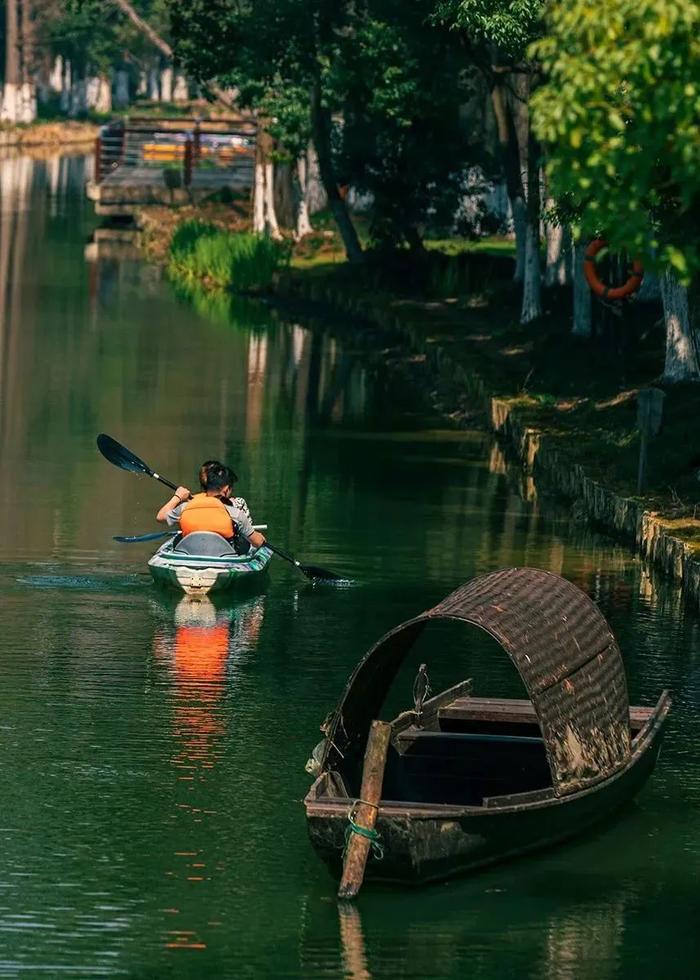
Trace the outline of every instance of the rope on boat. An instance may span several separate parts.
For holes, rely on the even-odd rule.
[[[360,825],[355,822],[354,818],[357,806],[363,804],[378,810],[378,805],[369,802],[358,798],[353,803],[348,813],[348,821],[349,825],[346,829],[345,836],[345,843],[343,851],[343,859],[344,857],[352,834],[354,833],[369,840],[373,857],[380,862],[384,856],[384,848],[381,836],[374,828],[367,828]]]

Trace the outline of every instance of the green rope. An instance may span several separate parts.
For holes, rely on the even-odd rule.
[[[348,814],[348,821],[349,825],[346,829],[345,836],[345,843],[343,853],[343,858],[345,858],[350,839],[353,833],[365,838],[370,841],[372,853],[375,859],[379,861],[383,859],[384,855],[384,848],[381,840],[381,836],[375,829],[363,827],[355,822],[353,817],[357,804],[364,801],[356,801],[351,808]]]

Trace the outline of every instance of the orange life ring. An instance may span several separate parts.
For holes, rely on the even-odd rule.
[[[587,283],[594,294],[604,299],[616,300],[625,298],[631,295],[640,288],[644,274],[642,263],[638,260],[633,261],[631,274],[625,283],[618,287],[610,287],[605,285],[597,275],[595,257],[608,243],[604,238],[596,238],[591,241],[586,250],[584,260],[584,273]]]

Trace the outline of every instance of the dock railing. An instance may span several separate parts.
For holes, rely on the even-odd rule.
[[[110,178],[121,180],[137,175],[142,179],[151,173],[157,181],[161,178],[167,187],[190,187],[197,171],[230,171],[240,168],[242,164],[249,168],[254,152],[256,129],[254,120],[242,117],[237,119],[194,120],[190,119],[139,119],[117,120],[101,127],[95,146],[95,182],[99,184]]]

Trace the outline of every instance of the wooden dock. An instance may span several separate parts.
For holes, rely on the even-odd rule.
[[[252,188],[255,145],[255,123],[249,119],[241,118],[234,120],[136,120],[128,124],[119,121],[103,127],[96,141],[94,177],[87,185],[86,191],[98,215],[117,218],[133,216],[140,206],[152,204],[171,206],[196,203],[224,190],[240,195]]]

